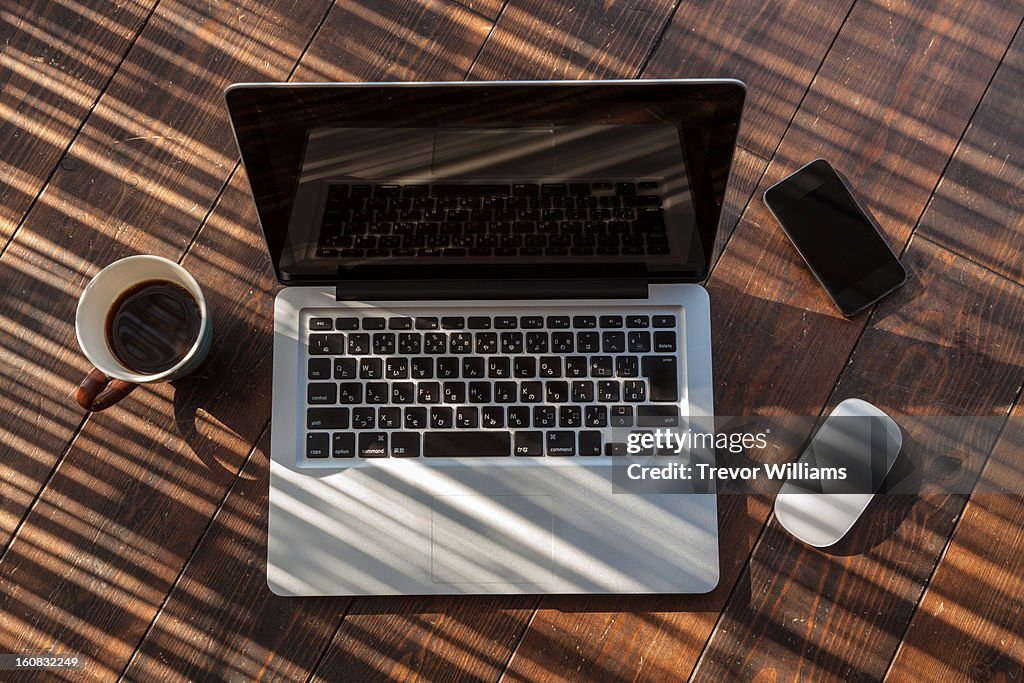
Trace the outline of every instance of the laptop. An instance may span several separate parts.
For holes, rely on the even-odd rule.
[[[628,432],[713,418],[709,300],[705,288],[745,94],[740,81],[722,79],[571,82],[291,83],[236,84],[225,92],[231,121],[281,291],[275,305],[267,584],[278,595],[697,593],[713,590],[720,576],[715,488],[674,491],[623,488],[626,461],[658,462],[658,456],[630,455]]]

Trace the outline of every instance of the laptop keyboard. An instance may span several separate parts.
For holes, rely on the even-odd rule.
[[[486,257],[662,255],[669,253],[658,181],[618,182],[443,184],[332,184],[329,188],[315,255],[324,258],[421,257]]]
[[[679,323],[676,313],[654,311],[642,314],[508,314],[480,311],[462,315],[410,316],[375,310],[364,316],[328,310],[304,314],[308,354],[302,360],[306,372],[304,454],[308,459],[408,457],[549,457],[622,455],[625,447],[608,439],[612,428],[676,425],[679,419]]]

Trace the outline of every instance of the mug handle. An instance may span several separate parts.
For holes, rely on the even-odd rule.
[[[76,391],[76,400],[86,410],[96,412],[101,411],[115,404],[125,397],[138,387],[138,384],[108,377],[105,373],[93,367]]]

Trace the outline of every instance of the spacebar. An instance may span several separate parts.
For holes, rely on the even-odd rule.
[[[429,431],[424,433],[424,447],[423,452],[425,457],[486,457],[509,456],[511,448],[511,438],[509,433],[492,431],[473,431],[433,432]]]

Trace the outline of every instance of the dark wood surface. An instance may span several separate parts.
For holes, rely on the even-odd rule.
[[[972,678],[1018,680],[1024,675],[1021,617],[1024,490],[1021,486],[1024,281],[1022,2],[689,2],[606,0],[588,3],[421,0],[170,2],[26,3],[0,10],[0,324],[0,472],[0,652],[78,652],[87,664],[66,678],[107,680],[626,679]],[[882,498],[840,546],[821,553],[791,541],[771,515],[771,496],[721,496],[722,580],[707,596],[282,599],[266,590],[265,573],[273,276],[223,110],[221,89],[239,80],[400,80],[735,76],[749,83],[749,99],[711,280],[716,402],[718,414],[816,415],[848,396],[864,397],[899,415],[992,416],[951,436],[924,419],[907,422],[906,467],[929,475],[914,494]],[[141,389],[106,413],[85,417],[70,396],[88,367],[74,341],[74,307],[84,285],[102,266],[136,252],[177,259],[199,279],[213,313],[217,344],[209,363],[187,380]],[[913,273],[909,284],[877,307],[848,321],[836,315],[759,200],[765,187],[817,155],[842,169]],[[795,433],[772,458],[790,460],[804,436]]]

